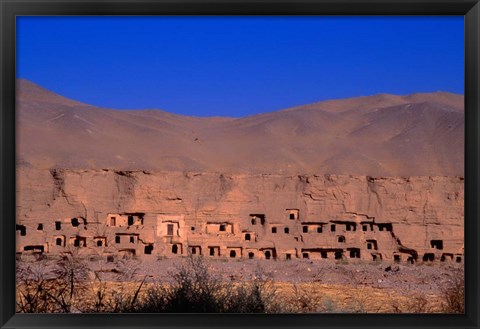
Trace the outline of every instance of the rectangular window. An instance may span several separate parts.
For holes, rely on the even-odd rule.
[[[167,227],[167,235],[173,235],[174,228],[173,224],[168,224]]]

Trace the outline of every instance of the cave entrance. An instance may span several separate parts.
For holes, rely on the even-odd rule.
[[[153,248],[154,250],[153,245],[150,244],[144,247],[144,253],[147,254],[152,254]]]
[[[219,256],[220,254],[220,247],[215,247],[211,246],[213,247],[209,247],[209,255],[212,256]]]
[[[24,251],[43,252],[42,253],[44,252],[44,246],[42,245],[29,245],[24,247]]]
[[[16,225],[16,230],[19,231],[20,231],[20,235],[23,236],[27,235],[26,234],[26,226],[22,225]]]
[[[174,244],[175,245],[172,245],[171,251],[173,254],[177,254],[178,252],[178,246]]]
[[[442,250],[443,248],[443,240],[431,240],[431,247],[435,249]]]
[[[260,220],[260,224],[263,225],[265,224],[266,218],[265,214],[250,214],[251,221],[252,225],[256,225],[257,224],[257,220]]]
[[[360,258],[360,249],[356,248],[351,248],[349,251],[350,258]]]
[[[134,224],[134,217],[132,215],[128,215],[128,226],[130,226]]]
[[[434,261],[435,259],[435,255],[432,253],[425,253],[423,257],[423,261],[425,262]]]
[[[377,241],[372,239],[371,240],[367,240],[367,249],[372,250],[376,250],[378,249],[377,245]]]

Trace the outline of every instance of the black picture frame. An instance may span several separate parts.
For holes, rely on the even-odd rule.
[[[198,0],[107,0],[101,1],[81,0],[0,0],[1,44],[1,73],[0,90],[1,110],[0,114],[1,138],[0,180],[2,184],[0,199],[1,216],[0,221],[0,328],[201,328],[299,328],[306,327],[341,328],[374,327],[417,328],[433,327],[438,328],[479,328],[479,287],[478,283],[480,258],[478,239],[480,235],[478,222],[479,186],[479,150],[480,124],[478,112],[480,108],[479,62],[480,42],[480,5],[477,0],[302,0],[248,0],[244,1]],[[465,229],[465,268],[466,302],[465,315],[434,314],[281,314],[277,315],[255,314],[106,314],[15,314],[15,107],[15,18],[19,15],[465,15]]]

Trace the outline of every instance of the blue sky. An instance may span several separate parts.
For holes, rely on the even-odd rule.
[[[242,116],[272,111],[328,99],[370,95],[381,93],[406,94],[418,92],[446,91],[463,94],[464,86],[464,16],[425,17],[209,17],[17,17],[17,77],[28,79],[48,89],[70,98],[97,106],[120,109],[137,109],[156,108],[179,114],[202,116]]]

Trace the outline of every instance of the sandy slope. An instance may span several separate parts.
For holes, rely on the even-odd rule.
[[[200,118],[177,115],[159,110],[122,111],[95,107],[70,100],[50,92],[26,80],[17,80],[17,159],[20,164],[41,167],[98,168],[263,173],[327,173],[381,176],[440,175],[463,175],[464,155],[464,125],[463,96],[441,92],[400,96],[383,94],[372,96],[328,101],[242,118]]]

